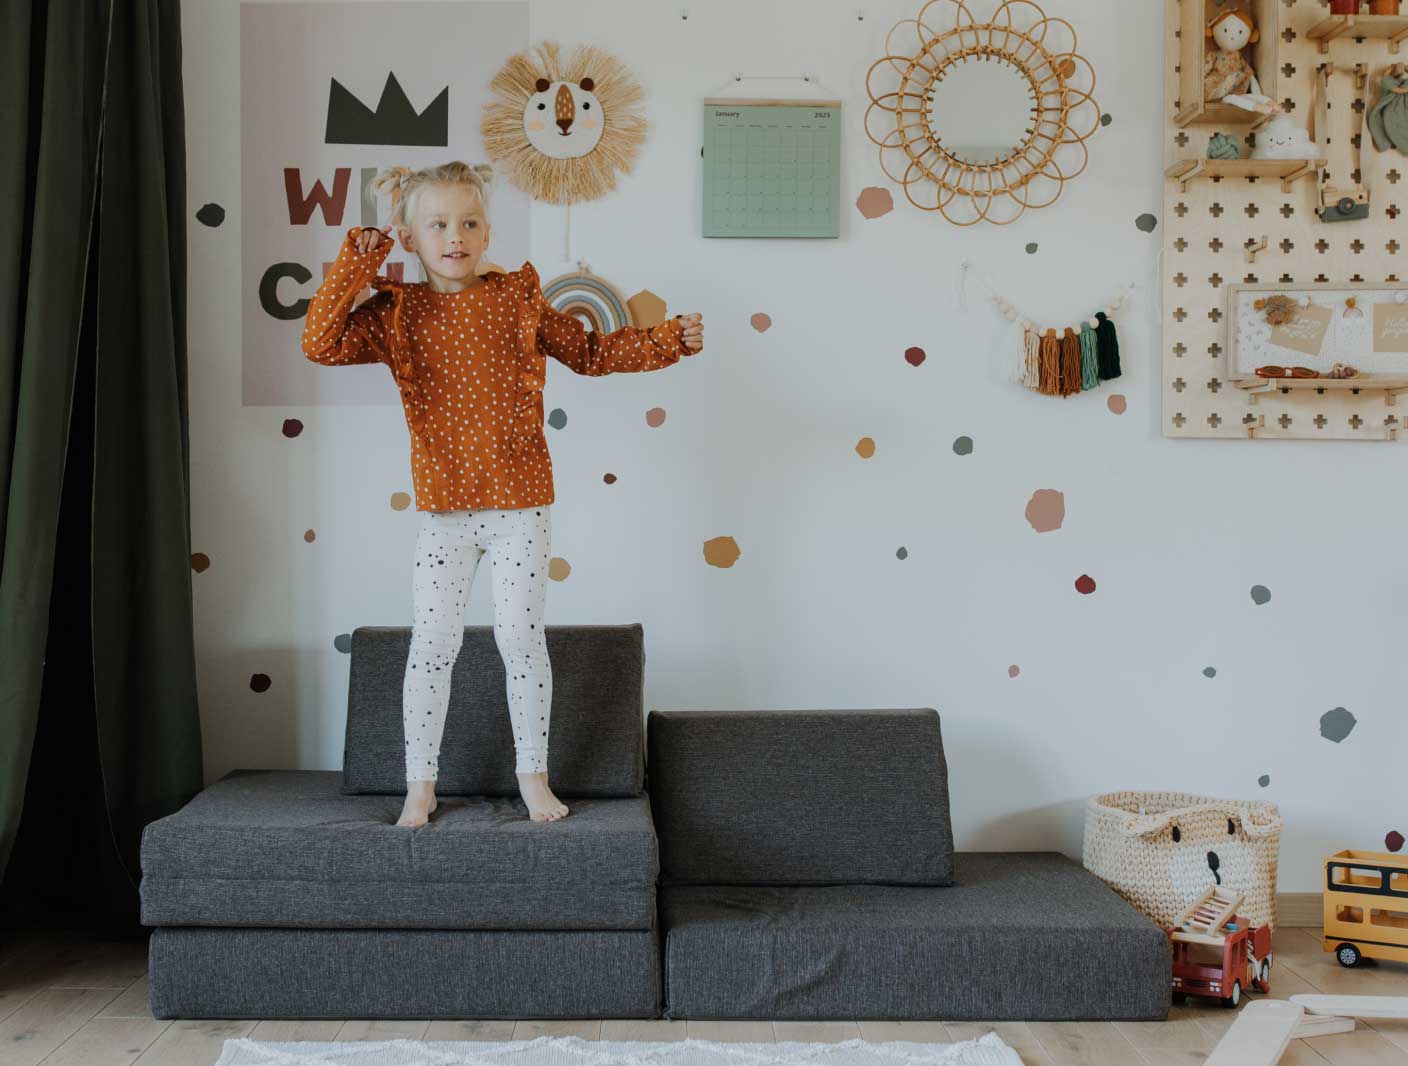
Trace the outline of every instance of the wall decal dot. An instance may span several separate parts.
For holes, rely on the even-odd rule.
[[[261,673],[256,673],[251,676],[249,685],[252,691],[258,693],[262,693],[268,690],[271,686],[271,680],[268,675]]]
[[[1144,213],[1137,217],[1135,224],[1140,231],[1146,233],[1152,233],[1157,225],[1157,219],[1155,215],[1148,213]]]
[[[1254,603],[1258,605],[1263,605],[1269,602],[1271,598],[1270,590],[1264,586],[1260,585],[1254,585],[1250,591],[1250,595]]]
[[[750,323],[755,330],[761,333],[766,331],[771,327],[772,323],[770,316],[764,313],[756,313],[750,317]]]
[[[915,346],[908,348],[905,352],[905,359],[911,366],[916,367],[920,366],[926,359],[926,354],[923,348]]]
[[[709,565],[721,568],[730,568],[741,555],[741,551],[733,537],[729,536],[719,536],[703,542],[703,553],[705,560]]]
[[[1403,834],[1397,831],[1391,831],[1385,835],[1385,847],[1388,852],[1398,852],[1403,848],[1405,841]]]
[[[1269,786],[1271,781],[1270,775],[1264,774],[1259,777],[1257,782],[1260,787],[1265,788]]]
[[[1211,679],[1216,677],[1217,671],[1215,667],[1209,666],[1204,668],[1202,672],[1204,676]]]
[[[657,407],[649,410],[645,413],[645,418],[647,425],[653,428],[657,428],[665,423],[666,417],[666,411],[662,408]]]
[[[350,633],[337,634],[334,640],[334,646],[337,651],[346,654],[350,654],[352,642],[352,638]]]
[[[1082,575],[1075,581],[1075,589],[1083,595],[1090,595],[1095,591],[1097,586],[1095,580],[1088,575]]]
[[[863,437],[856,443],[855,450],[862,458],[869,459],[875,454],[876,448],[874,440],[869,437]]]
[[[398,491],[393,493],[390,498],[390,504],[393,510],[402,511],[407,509],[411,503],[411,496],[407,493]]]
[[[209,227],[217,227],[224,221],[225,213],[223,207],[212,202],[204,204],[196,213],[197,220]]]
[[[565,411],[560,408],[556,408],[551,411],[546,420],[548,425],[555,429],[560,430],[566,426],[568,419]]]
[[[618,479],[616,475],[608,472],[604,475],[603,479],[606,484],[609,485],[615,484]]]
[[[966,456],[971,454],[974,446],[971,438],[966,436],[961,436],[954,441],[952,447],[954,453],[960,456]]]
[[[571,571],[571,566],[565,559],[558,557],[552,557],[549,562],[548,575],[554,581],[564,581],[569,575]]]
[[[295,438],[301,434],[304,428],[303,423],[298,419],[294,418],[290,418],[283,421],[282,430],[284,436],[291,439]]]
[[[1015,664],[1009,666],[1007,671],[1009,678],[1016,678],[1020,673],[1020,667]]]
[[[1032,242],[1025,245],[1025,252],[1030,255],[1036,254],[1038,250],[1039,246],[1037,242]]]
[[[209,556],[204,553],[197,552],[191,555],[191,565],[194,572],[198,573],[202,573],[209,568],[211,562]]]
[[[313,529],[309,529],[304,532],[303,539],[308,543],[313,543],[316,538],[316,534]]]
[[[896,558],[902,561],[908,558],[909,553],[906,547],[902,546],[896,551]]]
[[[1121,394],[1113,394],[1107,398],[1107,406],[1110,411],[1117,415],[1121,415],[1125,413],[1127,409],[1127,400],[1125,396]]]
[[[1042,533],[1061,529],[1065,515],[1064,494],[1058,490],[1042,489],[1035,492],[1030,499],[1025,510],[1025,518],[1036,532]]]
[[[1322,737],[1335,743],[1341,742],[1348,737],[1358,722],[1353,714],[1342,707],[1337,707],[1323,714],[1320,719],[1320,733]]]
[[[894,207],[893,197],[889,189],[878,187],[866,187],[861,192],[856,201],[856,207],[867,220],[878,218],[892,211]]]
[[[1101,124],[1103,127],[1107,127],[1112,123],[1113,119],[1109,112],[1101,115]]]

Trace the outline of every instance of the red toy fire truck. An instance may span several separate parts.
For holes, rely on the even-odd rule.
[[[1187,996],[1200,996],[1220,1001],[1226,1007],[1237,1008],[1244,990],[1249,988],[1264,993],[1269,991],[1269,978],[1272,961],[1270,925],[1253,927],[1234,913],[1244,898],[1218,886],[1210,889],[1183,914],[1178,924],[1168,930],[1172,956],[1172,989],[1175,1003]]]

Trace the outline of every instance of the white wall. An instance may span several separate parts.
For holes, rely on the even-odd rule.
[[[942,712],[958,844],[967,850],[1058,849],[1079,856],[1084,798],[1115,788],[1175,789],[1277,801],[1285,814],[1281,890],[1316,891],[1320,857],[1341,847],[1381,848],[1385,832],[1404,827],[1403,605],[1401,452],[1371,445],[1168,441],[1159,436],[1157,235],[1139,232],[1134,218],[1161,209],[1161,3],[1049,0],[1047,11],[1075,22],[1112,124],[1093,138],[1090,168],[1054,206],[1009,227],[961,230],[905,204],[871,222],[850,206],[864,186],[889,186],[862,128],[865,76],[891,25],[919,2],[532,0],[533,39],[598,43],[623,57],[648,89],[651,133],[635,172],[613,196],[572,210],[572,252],[629,293],[648,286],[678,312],[703,311],[708,349],[664,373],[585,379],[552,365],[546,404],[568,412],[567,428],[548,432],[556,470],[555,553],[572,563],[571,577],[548,588],[550,624],[643,622],[648,646],[647,707],[672,709],[933,706]],[[195,582],[202,709],[209,779],[236,767],[339,768],[349,659],[332,642],[360,624],[410,624],[410,566],[417,512],[390,509],[391,492],[410,491],[407,433],[399,407],[241,407],[239,371],[238,5],[232,0],[191,0],[184,7],[190,210],[217,201],[229,214],[218,229],[190,221],[191,383],[195,550],[212,558]],[[735,75],[805,72],[845,104],[843,229],[840,241],[708,241],[698,237],[700,103]],[[1064,401],[1030,394],[1005,380],[1007,326],[972,288],[966,314],[955,303],[959,262],[968,257],[1032,318],[1064,322],[1088,314],[1127,278],[1139,286],[1121,321],[1126,376],[1116,388]],[[565,270],[562,209],[535,205],[531,257],[546,278]],[[1063,490],[1068,514],[1062,530],[1036,535],[1022,516],[1032,491]],[[730,570],[706,565],[700,545],[719,534],[735,537],[743,554]],[[1319,715],[1344,705],[1360,722],[1340,745],[1318,736]],[[493,621],[485,581],[470,596],[469,624]],[[669,411],[664,427],[647,429],[642,412],[657,405]],[[387,55],[415,48],[387,26]],[[1111,390],[1129,397],[1122,417],[1104,406]],[[863,435],[879,445],[868,462],[852,450]],[[918,370],[902,359],[911,344],[929,353]],[[1072,588],[1083,572],[1099,582],[1089,597]],[[289,416],[307,427],[291,441],[279,429]],[[775,323],[762,335],[749,325],[758,310]],[[1255,606],[1251,585],[1269,586],[1272,602]],[[966,458],[950,447],[963,434],[976,442]],[[271,676],[268,692],[250,691],[254,672]]]

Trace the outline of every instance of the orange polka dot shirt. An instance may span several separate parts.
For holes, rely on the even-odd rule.
[[[384,237],[372,251],[360,254],[354,242],[361,228],[352,226],[307,311],[301,347],[308,360],[331,366],[382,362],[389,367],[399,390],[410,434],[412,479],[417,510],[512,509],[548,505],[555,500],[551,461],[543,428],[543,389],[548,355],[583,375],[653,371],[669,366],[693,352],[684,345],[678,317],[651,328],[625,327],[604,335],[586,328],[575,316],[557,311],[546,301],[536,269],[528,261],[516,272],[491,272],[461,292],[440,293],[425,283],[404,284],[376,274],[394,242]],[[370,284],[377,293],[354,308],[356,297]]]

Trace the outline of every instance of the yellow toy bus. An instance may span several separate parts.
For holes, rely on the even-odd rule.
[[[1323,895],[1323,949],[1335,953],[1338,963],[1347,967],[1355,966],[1364,957],[1408,962],[1408,855],[1346,849],[1325,859],[1326,880]]]

